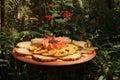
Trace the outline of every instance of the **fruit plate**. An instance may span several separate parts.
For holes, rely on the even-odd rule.
[[[73,61],[56,61],[44,62],[38,61],[31,58],[32,59],[27,58],[23,56],[20,56],[16,55],[15,51],[14,50],[13,48],[12,54],[14,58],[20,61],[31,64],[37,65],[50,66],[64,66],[71,65],[80,64],[91,60],[95,57],[96,53],[94,50],[94,53],[89,54],[85,57],[81,57],[80,59]]]

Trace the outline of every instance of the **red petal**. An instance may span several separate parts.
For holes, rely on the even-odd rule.
[[[53,44],[49,44],[49,48],[51,49],[55,48],[53,46]]]

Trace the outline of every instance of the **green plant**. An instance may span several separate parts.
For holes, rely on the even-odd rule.
[[[80,40],[80,35],[83,34],[82,36],[89,36],[85,33],[88,32],[84,29],[87,27],[88,29],[92,26],[89,23],[89,15],[87,11],[81,7],[81,5],[79,1],[65,0],[60,1],[58,0],[53,0],[45,1],[45,0],[37,2],[35,1],[30,0],[30,5],[28,5],[31,11],[31,15],[34,15],[32,16],[28,16],[30,17],[30,21],[33,22],[33,17],[35,22],[40,22],[33,25],[31,25],[31,29],[29,30],[32,30],[36,32],[40,33],[39,37],[51,36],[55,35],[56,36],[69,36],[78,40]],[[42,6],[39,6],[40,5]]]
[[[120,45],[119,47],[120,41],[119,43],[120,35],[120,7],[119,0],[5,0],[5,10],[6,26],[5,30],[0,32],[0,76],[1,74],[0,79],[13,80],[30,80],[28,79],[34,80],[32,79],[40,80],[47,79],[43,77],[44,73],[29,69],[30,66],[23,63],[17,61],[11,56],[11,52],[13,48],[16,44],[17,42],[25,40],[29,40],[32,38],[39,37],[54,36],[52,35],[59,36],[68,36],[74,38],[72,39],[80,40],[84,40],[88,39],[92,41],[93,45],[98,47],[99,48],[97,52],[96,57],[91,61],[87,63],[83,66],[84,68],[80,69],[70,72],[68,72],[65,76],[69,75],[68,76],[70,80],[80,80],[78,79],[87,80],[119,80],[120,78],[120,57],[119,59],[120,53]],[[83,75],[80,78],[79,75]],[[64,79],[67,77],[63,77]],[[29,76],[32,75],[34,76]]]
[[[0,76],[1,74],[0,79],[11,80],[9,79],[14,80],[18,79],[16,80],[21,80],[22,77],[20,77],[24,75],[28,76],[27,70],[27,66],[24,66],[27,64],[22,64],[18,62],[12,57],[11,52],[12,54],[12,49],[15,47],[17,42],[24,40],[28,40],[28,37],[27,36],[31,37],[30,36],[27,32],[24,31],[19,33],[13,30],[12,31],[8,30],[4,31],[1,31],[0,34]],[[28,80],[27,77],[26,80]]]

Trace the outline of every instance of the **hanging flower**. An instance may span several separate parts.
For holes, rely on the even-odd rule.
[[[80,36],[80,41],[82,41],[85,36],[85,33],[82,33]],[[85,32],[86,28],[85,30],[85,26],[84,28],[83,26],[82,31]]]
[[[63,12],[59,12],[60,15],[63,15]]]
[[[81,34],[80,37],[80,41],[82,41],[85,35],[86,34]]]
[[[44,19],[51,20],[51,15],[47,15],[43,17],[46,18]]]
[[[49,7],[53,7],[53,4],[49,3],[51,4],[48,4]]]
[[[71,19],[70,18],[71,13],[69,11],[65,11],[67,12],[63,13],[63,18]]]

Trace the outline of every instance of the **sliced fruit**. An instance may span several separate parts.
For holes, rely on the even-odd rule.
[[[58,59],[54,57],[52,57],[44,56],[35,54],[33,55],[33,59],[40,61],[44,61],[42,62],[46,61],[44,62],[54,61]]]
[[[31,43],[30,41],[25,41],[17,43],[17,47],[22,48],[30,48],[28,47],[32,44]]]
[[[26,56],[32,55],[32,54],[28,49],[24,48],[15,48],[15,51],[17,55],[21,55]]]

